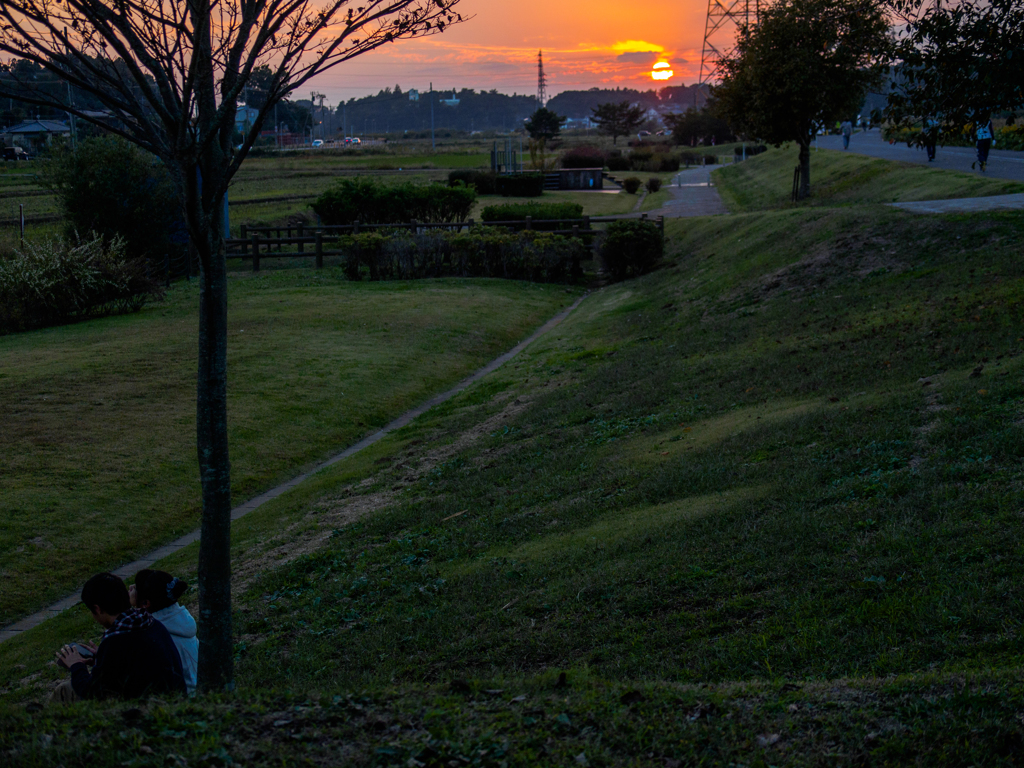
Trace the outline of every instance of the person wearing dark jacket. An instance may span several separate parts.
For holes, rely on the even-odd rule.
[[[98,648],[76,644],[65,646],[57,655],[58,664],[70,670],[70,678],[55,689],[53,699],[65,703],[78,699],[99,699],[113,697],[131,699],[145,696],[187,692],[179,654],[167,629],[144,610],[132,608],[128,591],[121,579],[109,573],[101,573],[91,578],[82,589],[82,601],[105,631]]]

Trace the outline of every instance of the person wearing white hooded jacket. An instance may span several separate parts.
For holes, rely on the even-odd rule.
[[[188,695],[192,696],[195,692],[199,646],[196,623],[190,611],[176,602],[188,588],[188,583],[163,571],[145,569],[137,573],[135,583],[129,590],[132,605],[146,610],[167,629],[180,657]]]

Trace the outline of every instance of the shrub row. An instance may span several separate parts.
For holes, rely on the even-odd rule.
[[[105,247],[101,236],[93,234],[90,239],[75,244],[59,237],[37,244],[28,243],[12,256],[0,259],[0,333],[9,333],[62,324],[90,318],[139,311],[150,297],[163,295],[159,284],[149,277],[146,260],[127,258],[125,241],[117,236]]]
[[[311,206],[325,224],[334,225],[351,224],[356,221],[367,224],[380,224],[417,221],[428,223],[447,223],[462,222],[467,219],[476,201],[477,193],[472,187],[460,186],[450,187],[436,183],[427,185],[408,183],[393,185],[382,185],[368,178],[342,179],[323,193]]]
[[[569,169],[594,168],[603,168],[606,163],[606,153],[598,147],[587,145],[572,148],[564,153],[560,160],[562,168]]]
[[[579,204],[566,202],[558,203],[529,203],[512,203],[485,207],[480,214],[483,222],[509,221],[524,222],[529,216],[532,223],[541,222],[533,226],[537,229],[558,229],[561,225],[544,225],[544,221],[572,219],[583,218],[583,207]]]
[[[587,250],[581,240],[554,235],[530,232],[510,233],[487,230],[468,234],[434,231],[414,234],[409,232],[375,233],[346,236],[339,239],[341,248],[345,253],[345,271],[350,280],[360,280],[362,267],[366,267],[372,280],[437,278],[447,276],[470,277],[489,277],[525,280],[536,282],[571,282],[582,276],[581,262]]]
[[[537,197],[543,195],[544,185],[544,173],[525,173],[521,174],[498,176],[496,180],[496,192],[502,196],[511,197]]]

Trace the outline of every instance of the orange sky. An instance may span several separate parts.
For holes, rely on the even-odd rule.
[[[517,0],[462,0],[457,9],[465,16],[475,17],[439,36],[394,44],[349,62],[320,77],[313,86],[335,103],[399,84],[403,90],[428,88],[431,80],[436,91],[466,88],[535,94],[537,80],[536,59],[538,48],[543,50],[549,97],[562,91],[614,86],[647,88],[694,83],[698,74],[707,0]],[[659,57],[671,63],[675,76],[666,83],[654,83],[648,73]]]

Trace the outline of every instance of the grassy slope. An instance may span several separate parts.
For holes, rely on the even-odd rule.
[[[645,764],[657,759],[728,764],[912,761],[993,764],[1011,759],[1024,742],[1021,723],[1019,498],[1022,481],[1024,287],[1019,264],[1024,224],[1019,214],[919,218],[888,210],[852,207],[772,212],[670,223],[671,264],[652,276],[603,290],[586,300],[570,321],[508,366],[360,457],[337,467],[238,525],[239,681],[247,690],[291,689],[299,699],[266,698],[223,705],[150,706],[128,735],[107,728],[112,763],[141,741],[196,758],[221,747],[248,764],[272,764],[281,751],[311,757],[336,748],[381,764],[444,764],[462,754],[481,764],[564,764],[582,752],[590,764]],[[0,647],[13,700],[56,677],[39,659],[59,637],[92,634],[81,612],[71,612],[40,632]],[[12,747],[25,731],[55,733],[61,759],[82,758],[91,713],[32,722],[14,709],[6,718]],[[178,573],[193,572],[193,550],[168,563]],[[559,669],[569,670],[568,691],[554,682]],[[640,683],[644,698],[621,695]]]
[[[4,624],[74,590],[90,572],[114,567],[197,525],[200,500],[194,443],[194,385],[197,285],[175,285],[166,301],[139,314],[0,338],[0,491],[5,520],[0,539],[4,584],[0,620]],[[229,392],[234,498],[239,503],[359,438],[507,349],[570,298],[563,288],[497,282],[428,281],[406,284],[351,284],[338,272],[287,271],[235,278],[231,286]]]
[[[811,150],[811,179],[812,195],[809,204],[826,206],[898,202],[1010,194],[1024,191],[1024,185],[1016,182],[930,168],[916,164],[900,163],[830,150]],[[743,163],[728,166],[716,172],[713,177],[727,206],[735,212],[793,207],[790,199],[794,167],[797,163],[797,150],[790,144],[780,149],[772,149]]]

